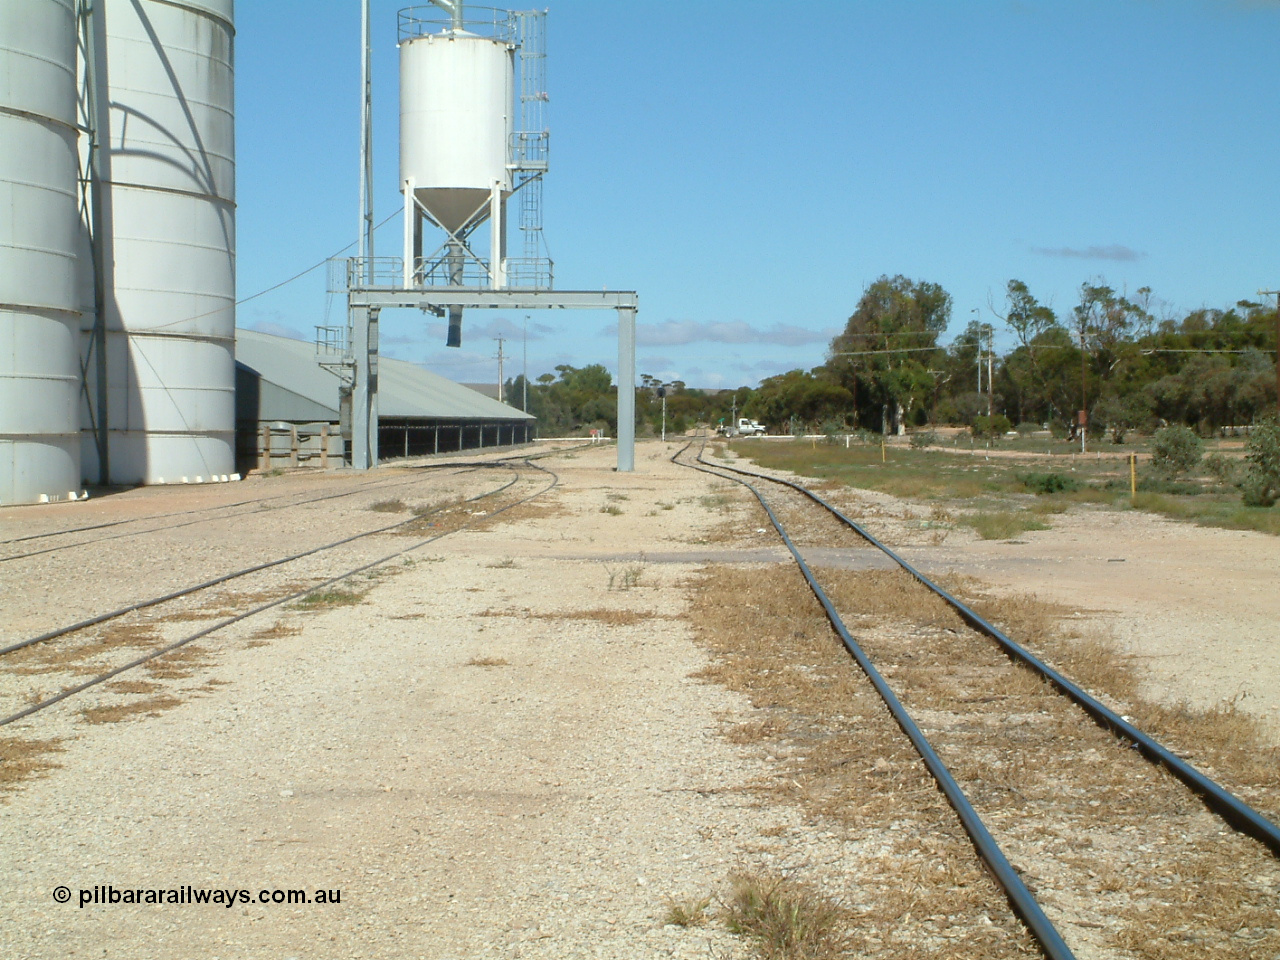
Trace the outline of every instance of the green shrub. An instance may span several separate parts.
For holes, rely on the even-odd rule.
[[[1006,416],[1002,414],[996,414],[990,417],[980,416],[976,418],[971,429],[974,436],[978,438],[992,438],[1002,436],[1012,429],[1012,425]]]
[[[1202,454],[1202,442],[1192,429],[1182,424],[1175,424],[1164,427],[1157,431],[1152,438],[1152,465],[1158,472],[1170,476],[1176,476],[1191,470],[1200,462]]]
[[[1029,473],[1018,477],[1028,491],[1041,495],[1045,495],[1064,492],[1073,492],[1079,490],[1083,484],[1078,479],[1059,473]]]
[[[939,436],[934,430],[927,431],[918,431],[911,434],[910,443],[911,447],[917,449],[923,449],[928,447],[937,445],[939,442]]]
[[[1242,462],[1226,457],[1219,453],[1213,453],[1206,457],[1203,462],[1205,469],[1221,483],[1231,485],[1235,484],[1242,479],[1241,474]]]
[[[1280,426],[1274,418],[1260,423],[1252,432],[1246,444],[1245,460],[1247,464],[1247,471],[1241,486],[1244,502],[1250,506],[1271,507],[1280,499]]]

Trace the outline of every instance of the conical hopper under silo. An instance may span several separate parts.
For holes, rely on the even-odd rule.
[[[400,43],[401,181],[413,180],[415,198],[443,228],[455,234],[465,226],[476,225],[488,217],[488,204],[496,183],[504,200],[513,187],[509,162],[514,106],[514,46],[508,42],[457,29],[405,39]]]

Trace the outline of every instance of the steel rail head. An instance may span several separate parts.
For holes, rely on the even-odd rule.
[[[870,681],[900,728],[912,743],[950,805],[955,811],[978,854],[991,871],[996,881],[1004,891],[1014,911],[1022,920],[1049,960],[1075,960],[1075,956],[1022,880],[939,755],[847,628],[838,612],[772,509],[758,489],[748,482],[736,477],[725,477],[746,486],[761,504],[843,644]],[[704,463],[700,451],[694,468],[716,475],[715,470],[722,469],[735,473],[746,472]]]
[[[993,639],[1009,657],[1039,673],[1079,706],[1097,723],[1117,736],[1131,742],[1147,760],[1163,766],[1200,797],[1209,808],[1234,828],[1260,842],[1280,858],[1280,828],[1245,802],[1038,658],[925,575],[860,525],[817,494],[792,481],[730,466],[714,464],[709,466],[746,476],[764,479],[792,488],[817,503],[895,562],[907,573],[953,608],[971,627]]]

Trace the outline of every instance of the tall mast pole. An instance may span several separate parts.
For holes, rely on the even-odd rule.
[[[370,262],[374,255],[373,224],[372,91],[371,72],[371,29],[370,0],[362,0],[361,93],[361,167],[359,257],[361,265],[358,278],[363,284],[372,281],[372,266]]]

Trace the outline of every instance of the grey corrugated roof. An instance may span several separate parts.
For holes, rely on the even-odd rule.
[[[256,373],[262,382],[258,420],[318,419],[319,412],[326,411],[330,420],[338,420],[338,378],[317,363],[315,344],[248,330],[236,329],[236,361]],[[382,357],[379,362],[379,418],[416,418],[444,420],[524,421],[534,417],[408,362]]]

